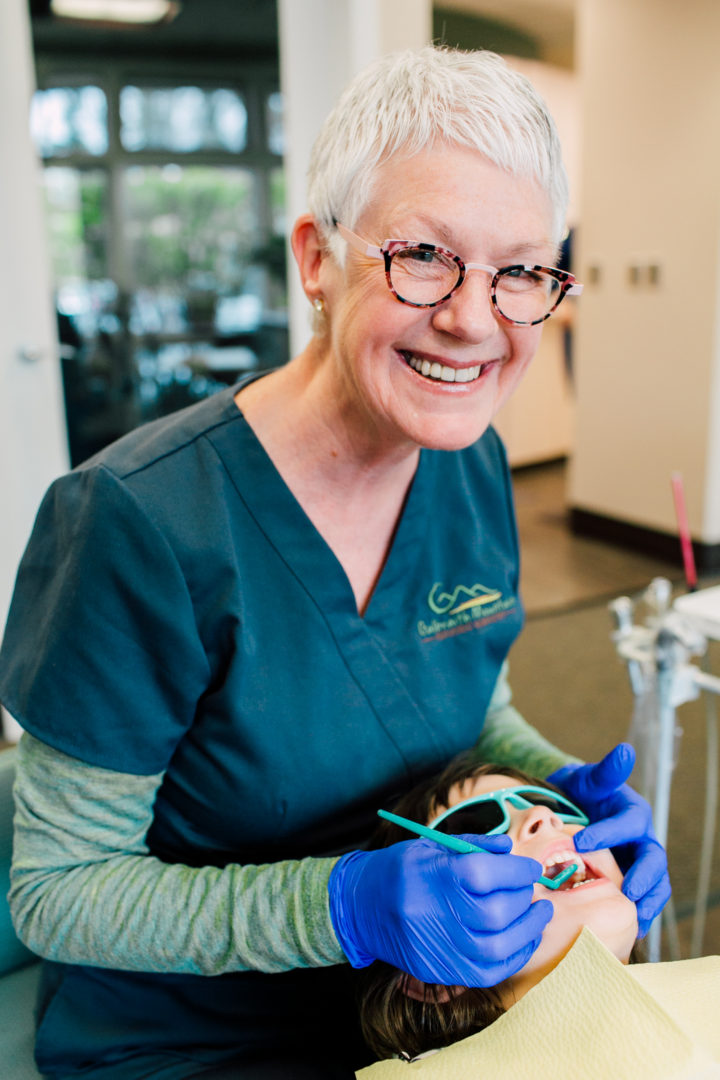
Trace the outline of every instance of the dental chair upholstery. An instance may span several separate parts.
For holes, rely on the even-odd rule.
[[[12,748],[0,752],[0,1075],[3,1080],[40,1080],[41,1076],[35,1065],[33,1053],[35,1000],[41,965],[36,956],[19,941],[12,926],[7,899],[12,843],[13,804],[12,787],[15,771],[16,750]]]

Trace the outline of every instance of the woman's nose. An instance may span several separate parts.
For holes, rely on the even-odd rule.
[[[496,313],[490,294],[490,279],[485,271],[473,271],[468,272],[460,288],[445,302],[433,310],[433,324],[436,329],[469,343],[478,343],[500,331],[500,320]]]

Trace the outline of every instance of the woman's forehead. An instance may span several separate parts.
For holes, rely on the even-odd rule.
[[[451,247],[467,239],[475,232],[491,234],[497,243],[552,245],[552,208],[548,195],[534,178],[514,175],[496,165],[476,150],[454,146],[428,148],[410,157],[395,155],[378,166],[370,198],[361,216],[361,221],[379,228],[416,227],[432,233],[431,241]]]

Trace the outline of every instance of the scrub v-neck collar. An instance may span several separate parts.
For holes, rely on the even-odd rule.
[[[362,615],[358,612],[354,593],[344,568],[291,491],[234,399],[238,387],[234,387],[229,398],[230,415],[236,423],[231,425],[231,438],[223,440],[222,456],[236,488],[257,523],[280,556],[325,611],[372,622],[373,610],[382,605],[383,593],[396,591],[407,578],[408,568],[420,558],[435,470],[433,453],[421,449],[418,461],[384,565]]]

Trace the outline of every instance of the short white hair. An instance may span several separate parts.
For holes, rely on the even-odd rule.
[[[499,55],[485,50],[469,52],[434,46],[386,55],[363,70],[351,82],[324,123],[312,150],[308,176],[308,202],[310,211],[340,259],[345,249],[333,227],[335,220],[353,228],[372,197],[375,168],[394,155],[412,155],[442,142],[475,149],[497,166],[517,176],[534,178],[548,195],[553,214],[553,241],[559,244],[564,232],[568,198],[568,183],[555,124],[543,100],[527,78],[510,67]]]

